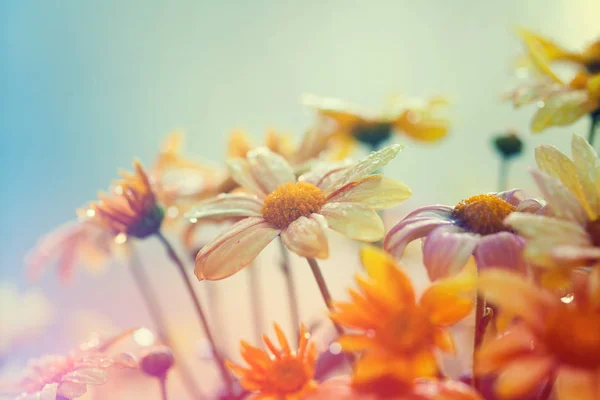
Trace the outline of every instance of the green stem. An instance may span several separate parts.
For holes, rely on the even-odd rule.
[[[290,265],[289,252],[279,236],[279,243],[281,254],[281,269],[284,276],[287,292],[288,307],[292,324],[292,329],[296,341],[299,340],[300,331],[299,330],[300,321],[297,291]]]
[[[209,341],[215,361],[219,369],[229,395],[233,397],[233,382],[231,376],[228,371],[224,361],[217,347],[216,342],[212,334],[205,314],[200,303],[200,301],[194,290],[188,275],[182,262],[167,239],[166,239],[159,230],[156,234],[164,246],[170,258],[176,265],[185,284],[185,286],[189,296],[193,303],[197,315],[199,319],[207,339]]]
[[[500,163],[498,181],[498,191],[501,192],[507,190],[508,186],[508,181],[509,161],[507,157],[501,156]]]
[[[185,389],[192,398],[197,399],[204,398],[192,375],[184,362],[184,358],[181,352],[179,352],[168,332],[166,320],[157,300],[158,298],[150,283],[149,279],[145,271],[138,252],[132,244],[130,248],[129,269],[133,275],[133,279],[141,295],[152,320],[157,330],[158,335],[161,341],[171,349],[177,361],[176,367],[181,376]]]
[[[596,111],[590,114],[591,120],[590,129],[588,135],[588,141],[593,147],[595,136],[596,134],[600,125],[599,123],[600,121],[600,110],[596,110]]]

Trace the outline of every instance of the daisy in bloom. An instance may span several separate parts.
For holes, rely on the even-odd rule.
[[[383,247],[397,258],[401,257],[408,243],[419,238],[425,238],[423,249],[423,262],[432,281],[455,273],[461,269],[473,254],[479,268],[489,267],[524,268],[522,261],[522,240],[503,223],[504,219],[515,211],[531,213],[539,212],[542,207],[541,203],[533,199],[522,199],[522,191],[515,189],[505,192],[476,195],[461,201],[455,206],[437,205],[422,207],[410,213],[387,233]]]
[[[517,33],[527,45],[536,45],[543,56],[550,62],[567,62],[586,70],[590,73],[596,73],[600,72],[600,40],[596,40],[590,43],[581,51],[573,51],[566,49],[550,40],[543,37],[535,33],[523,28],[518,28]],[[531,67],[535,70],[534,64],[529,57],[524,57],[519,61],[519,66]]]
[[[535,81],[522,86],[507,95],[515,107],[533,103],[537,103],[538,109],[531,122],[531,127],[534,132],[539,132],[551,126],[565,126],[573,123],[584,115],[595,113],[600,107],[600,73],[596,71],[579,71],[573,79],[567,82],[558,77],[551,69],[548,57],[549,52],[544,43],[529,35],[524,35],[524,43],[527,49],[528,58],[540,77]],[[599,50],[594,47],[594,54]]]
[[[12,351],[28,343],[37,340],[48,326],[53,319],[54,309],[51,303],[38,291],[33,289],[29,289],[23,292],[19,291],[16,285],[6,282],[0,282],[0,361],[6,355]]]
[[[33,280],[39,278],[45,268],[56,260],[59,278],[64,282],[68,282],[72,277],[75,266],[82,265],[92,271],[98,271],[103,269],[113,255],[118,254],[118,248],[121,238],[115,238],[114,234],[88,222],[70,222],[64,224],[42,237],[33,249],[29,251],[25,258],[25,263],[29,278]]]
[[[315,96],[306,96],[304,102],[315,109],[320,117],[323,117],[324,121],[332,121],[334,126],[331,138],[338,148],[337,158],[342,159],[348,156],[358,142],[363,143],[374,149],[378,148],[389,139],[394,131],[405,134],[410,137],[419,141],[434,142],[446,136],[449,128],[449,122],[445,114],[448,103],[445,99],[437,97],[430,100],[423,106],[409,107],[396,101],[392,103],[388,109],[378,113],[370,113],[359,110],[354,106],[337,99],[327,98],[319,98]]]
[[[91,203],[77,212],[82,221],[88,221],[116,235],[129,235],[144,238],[157,232],[161,225],[164,215],[163,210],[158,204],[150,182],[145,171],[139,162],[134,161],[135,173],[133,175],[122,171],[123,180],[116,183],[112,189],[112,194],[99,193],[99,201]]]
[[[168,136],[154,165],[150,172],[153,189],[158,200],[166,209],[166,217],[171,220],[181,215],[186,209],[186,205],[193,201],[197,201],[218,194],[217,187],[222,178],[222,173],[218,168],[184,158],[181,154],[184,136],[182,132],[173,132]]]
[[[114,356],[110,356],[103,353],[118,341],[127,337],[135,331],[129,331],[104,341],[94,340],[83,344],[76,350],[65,356],[46,356],[30,362],[22,378],[12,383],[4,382],[0,383],[0,393],[17,394],[16,400],[40,400],[73,399],[84,395],[87,391],[87,385],[102,385],[108,381],[107,369],[112,366],[132,368],[137,367],[137,362],[133,356],[128,353],[121,353]]]
[[[483,375],[493,374],[497,376],[494,389],[501,399],[520,398],[539,389],[540,385],[553,385],[555,400],[595,400],[600,398],[600,286],[594,286],[589,279],[583,279],[581,285],[576,285],[573,295],[561,299],[552,292],[527,281],[523,276],[504,270],[490,270],[482,273],[478,282],[482,294],[499,308],[519,317],[518,321],[508,328],[507,332],[493,340],[485,341],[478,353],[476,374]]]
[[[406,199],[412,194],[407,186],[381,175],[371,175],[394,158],[401,149],[400,145],[393,145],[371,154],[363,160],[353,165],[320,164],[297,179],[291,166],[284,158],[265,148],[261,148],[250,151],[246,159],[230,159],[228,163],[232,177],[249,193],[224,194],[200,203],[189,216],[194,220],[223,217],[245,217],[201,249],[197,255],[195,273],[199,279],[219,280],[230,276],[249,264],[270,242],[280,235],[283,243],[289,250],[303,257],[325,259],[330,254],[325,228],[329,227],[353,239],[364,241],[378,241],[384,236],[383,222],[374,210],[393,207]]]
[[[522,213],[511,214],[504,222],[528,240],[525,254],[535,265],[551,267],[577,267],[600,263],[600,179],[600,160],[591,145],[581,137],[574,135],[572,141],[572,160],[553,146],[543,145],[536,149],[536,161],[540,171],[532,171],[533,176],[543,196],[548,203],[549,215],[537,215]]]
[[[361,260],[369,278],[356,277],[360,291],[350,290],[350,302],[336,302],[330,318],[357,333],[343,335],[338,340],[345,352],[362,352],[355,365],[353,384],[361,386],[380,382],[387,389],[390,382],[397,382],[401,385],[411,385],[416,378],[432,378],[437,376],[439,371],[435,354],[437,350],[454,352],[454,345],[450,334],[446,329],[460,321],[472,311],[475,286],[475,269],[470,267],[454,277],[439,281],[430,286],[417,302],[412,283],[390,255],[374,247],[365,247],[361,253]]]

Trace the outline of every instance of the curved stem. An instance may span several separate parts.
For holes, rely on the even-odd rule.
[[[251,307],[255,339],[257,344],[261,343],[264,326],[264,320],[262,310],[263,309],[261,291],[258,271],[257,266],[253,263],[246,268],[250,293]]]
[[[166,377],[164,377],[159,379],[161,391],[161,399],[164,400],[168,400],[166,384]]]
[[[156,292],[153,290],[138,253],[134,246],[130,245],[130,270],[133,276],[133,279],[142,297],[146,307],[155,326],[159,337],[162,342],[171,349],[177,361],[176,368],[180,374],[185,388],[188,393],[192,398],[197,399],[204,398],[191,373],[184,362],[184,358],[182,354],[175,345],[168,332],[167,327],[166,319],[160,308],[158,301]]]
[[[475,372],[477,369],[477,353],[483,341],[487,325],[489,321],[488,316],[485,297],[478,295],[476,299],[475,321],[473,354],[472,363],[473,376],[472,385],[476,390],[480,391],[480,380]]]
[[[292,330],[294,333],[294,337],[297,342],[300,334],[299,328],[300,322],[298,299],[296,287],[290,265],[289,252],[282,241],[280,236],[278,240],[281,253],[281,269],[286,283],[288,306],[290,315],[290,319],[292,323]]]
[[[498,191],[501,192],[507,190],[508,182],[509,160],[505,157],[502,156],[500,159],[500,163],[498,179]]]
[[[333,311],[332,297],[322,274],[319,266],[316,260],[312,258],[306,258],[314,276],[322,296],[329,311]],[[334,326],[339,335],[343,335],[344,331],[342,327],[337,323],[333,321]]]
[[[188,275],[182,262],[167,239],[163,236],[161,232],[157,232],[157,236],[164,246],[170,258],[176,265],[185,284],[189,296],[193,303],[196,312],[208,341],[209,341],[214,357],[229,395],[233,397],[233,382],[222,357],[217,347],[216,343],[212,334],[205,314],[200,303],[200,301],[194,290]]]
[[[588,142],[593,146],[596,133],[597,130],[599,130],[600,124],[600,110],[598,110],[590,114],[591,119],[591,123],[590,128],[588,135]]]

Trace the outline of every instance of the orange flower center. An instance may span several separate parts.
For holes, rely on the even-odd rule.
[[[287,393],[295,393],[301,391],[305,385],[309,383],[311,379],[308,375],[303,362],[295,358],[282,358],[282,359],[275,361],[270,368],[268,374],[271,385],[278,393],[286,394]]]
[[[588,222],[586,226],[586,230],[587,232],[590,236],[592,242],[595,247],[600,247],[600,219],[596,219],[596,220]]]
[[[393,316],[384,326],[381,332],[378,332],[380,338],[386,346],[399,353],[407,353],[418,352],[433,343],[433,327],[427,316],[418,310],[408,309],[400,312]]]
[[[596,369],[600,367],[600,312],[590,309],[580,309],[576,308],[572,305],[563,305],[556,310],[547,320],[546,333],[544,337],[544,341],[551,353],[556,354],[560,361],[576,367]]]
[[[482,235],[487,235],[497,233],[504,231],[511,231],[502,222],[508,215],[516,210],[514,206],[497,196],[489,194],[482,194],[471,197],[458,203],[452,212],[452,216],[459,225],[470,232]]]
[[[326,199],[324,194],[320,189],[313,185],[308,183],[299,182],[294,184],[290,183],[284,184],[280,186],[265,198],[262,213],[264,219],[273,226],[279,229],[284,229],[292,222],[303,216],[309,216],[311,213],[318,212],[325,203]]]

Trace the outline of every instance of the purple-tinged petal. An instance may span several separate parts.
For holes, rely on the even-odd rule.
[[[453,226],[443,226],[431,231],[425,240],[423,248],[423,261],[430,279],[432,281],[454,275],[459,272],[469,259],[481,238],[481,236],[466,232],[459,227]]]
[[[419,218],[404,220],[399,223],[389,231],[384,240],[383,248],[392,255],[397,258],[401,257],[407,245],[414,240],[428,235],[433,229],[443,226],[450,226],[453,224],[449,221],[445,221],[438,218],[424,218]]]
[[[516,210],[516,211],[520,212],[531,213],[538,213],[544,206],[541,202],[536,199],[530,198],[529,198],[522,201],[517,205]]]
[[[445,205],[432,205],[430,206],[421,207],[411,212],[404,217],[404,220],[411,218],[418,217],[437,217],[448,221],[453,210],[453,208],[449,206]]]
[[[511,190],[500,192],[495,195],[497,196],[511,204],[515,206],[516,207],[522,201],[522,197],[524,193],[522,189],[511,189]]]
[[[523,248],[524,242],[517,236],[509,232],[500,232],[500,233],[489,235],[481,238],[474,253],[477,265],[480,270],[492,267],[496,267],[520,271],[524,271],[526,266],[523,257]]]
[[[280,229],[275,229],[262,218],[250,217],[236,223],[226,231],[222,233],[201,249],[197,254],[194,273],[198,279],[219,280],[234,274],[246,266],[280,233]]]

